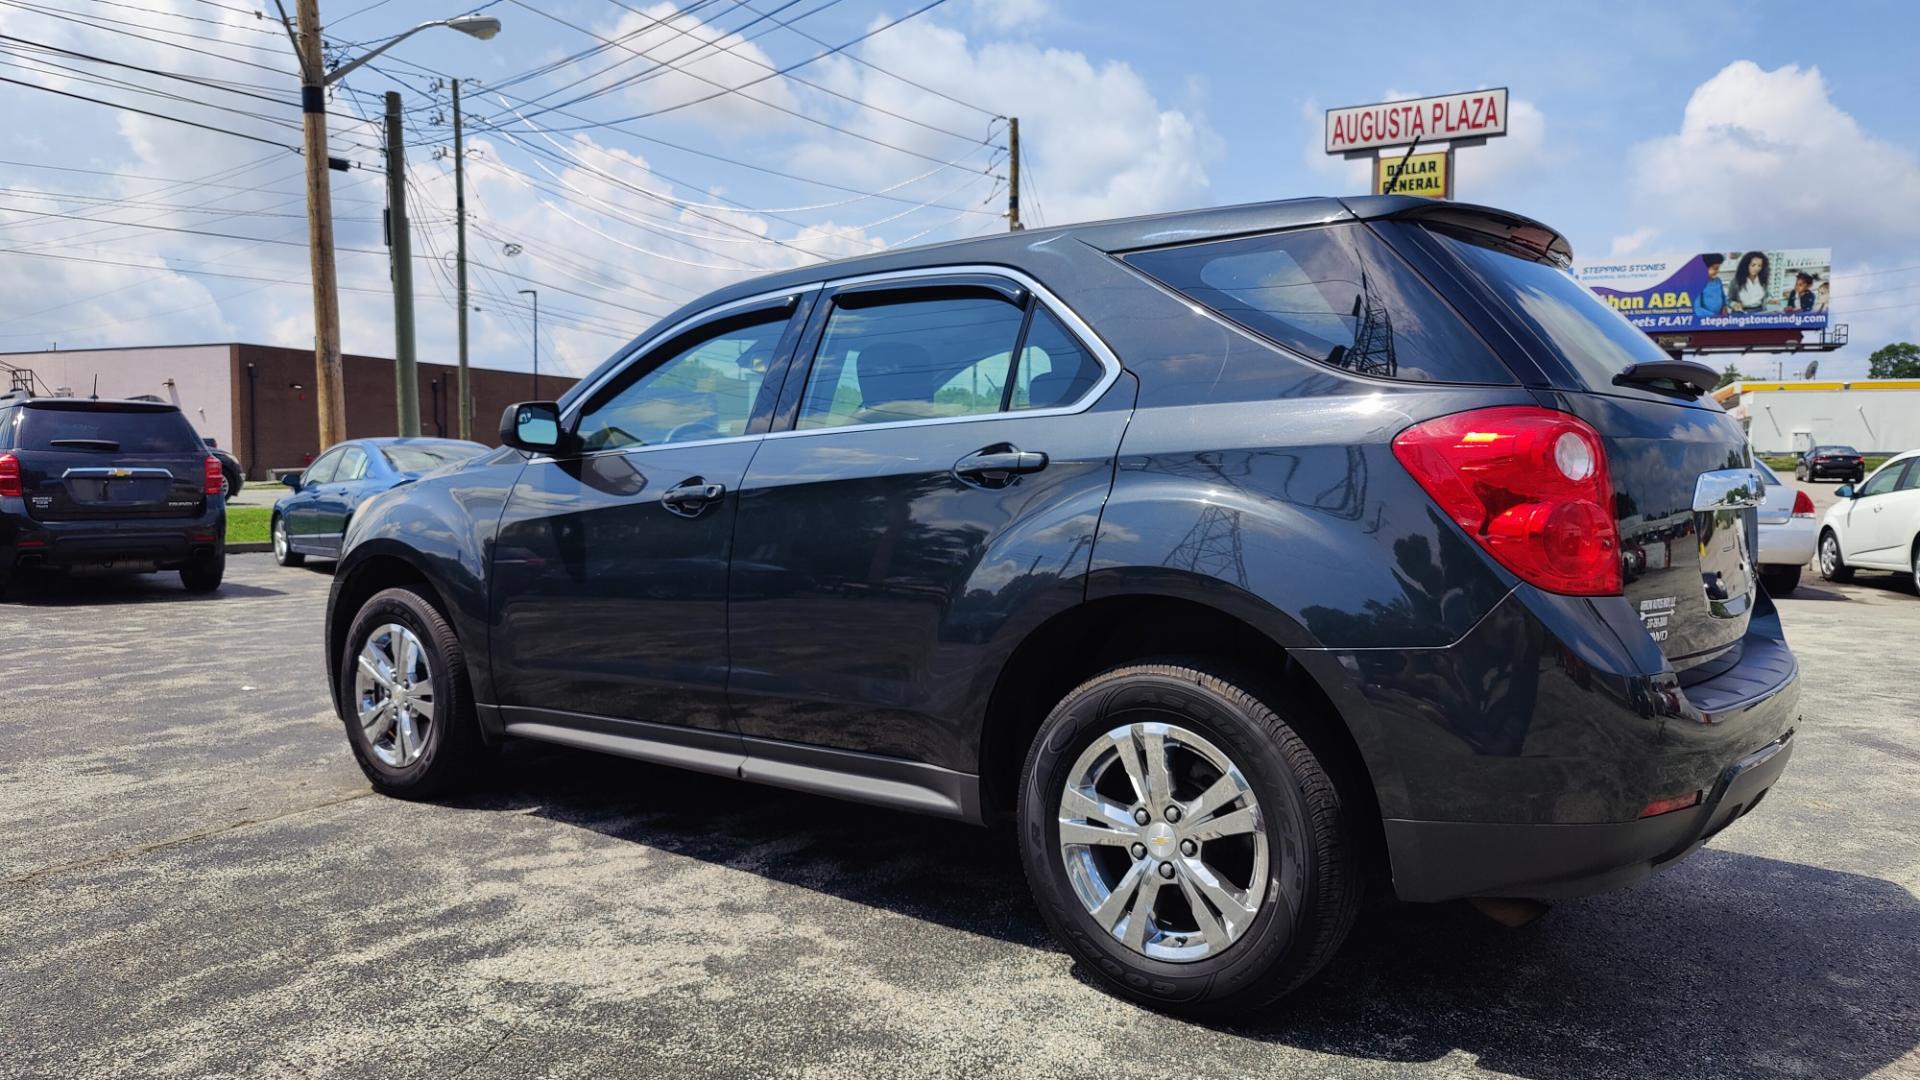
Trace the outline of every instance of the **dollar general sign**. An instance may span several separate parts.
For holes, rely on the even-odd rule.
[[[1449,151],[1404,155],[1383,155],[1376,161],[1374,194],[1386,193],[1391,182],[1393,193],[1424,196],[1443,199],[1450,197]],[[1397,173],[1398,181],[1393,181]]]

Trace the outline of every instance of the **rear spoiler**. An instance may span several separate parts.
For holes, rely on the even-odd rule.
[[[1342,200],[1355,215],[1363,219],[1407,220],[1474,233],[1520,257],[1566,266],[1571,264],[1573,252],[1566,238],[1542,222],[1500,209],[1473,204],[1454,203],[1408,196],[1366,196]]]

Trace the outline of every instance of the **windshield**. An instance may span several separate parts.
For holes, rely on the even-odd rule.
[[[1635,327],[1559,266],[1530,259],[1490,245],[1497,242],[1479,233],[1435,227],[1431,232],[1489,287],[1504,306],[1555,350],[1583,383],[1582,390],[1610,387],[1614,376],[1635,363],[1662,362],[1670,359],[1646,333]]]
[[[444,465],[470,458],[485,451],[484,447],[477,445],[450,444],[390,446],[382,447],[382,454],[394,469],[401,472],[426,472]]]
[[[23,450],[91,451],[128,454],[205,454],[205,446],[181,413],[173,409],[139,409],[107,404],[79,403],[72,405],[36,405],[25,408],[20,430],[18,448]]]

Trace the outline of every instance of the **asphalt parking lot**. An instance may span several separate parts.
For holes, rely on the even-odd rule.
[[[132,584],[89,582],[0,608],[0,966],[0,1069],[10,1076],[302,1076],[1461,1075],[1480,1071],[1543,1078],[1646,1076],[1920,1076],[1920,649],[1920,596],[1889,574],[1835,587],[1812,578],[1782,609],[1806,679],[1797,757],[1765,806],[1682,865],[1633,890],[1564,904],[1523,930],[1502,929],[1464,905],[1372,907],[1325,975],[1272,1014],[1228,1027],[1162,1017],[1099,993],[1052,943],[1028,899],[1008,835],[547,747],[513,747],[491,790],[440,805],[407,804],[370,795],[326,702],[317,627],[329,577],[237,555],[216,598],[189,598],[168,575]]]

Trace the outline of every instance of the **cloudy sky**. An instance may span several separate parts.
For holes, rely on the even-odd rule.
[[[1920,141],[1910,85],[1920,54],[1910,12],[1899,3],[1474,5],[1468,18],[1446,5],[1090,2],[1023,0],[494,0],[504,30],[488,43],[441,29],[421,33],[346,79],[332,96],[333,151],[357,167],[333,174],[346,349],[390,356],[392,321],[376,119],[386,90],[404,95],[421,358],[451,360],[454,348],[449,77],[464,80],[476,364],[527,368],[535,340],[524,289],[540,290],[542,365],[582,373],[658,316],[709,288],[775,267],[1004,228],[1005,115],[1021,117],[1025,218],[1038,224],[1365,188],[1365,168],[1321,154],[1324,107],[1501,85],[1511,87],[1511,136],[1458,155],[1458,195],[1549,221],[1588,257],[1783,247],[1832,247],[1835,311],[1858,343],[1825,362],[1834,374],[1864,375],[1866,353],[1889,340],[1920,340]],[[0,0],[0,350],[239,340],[307,347],[312,336],[294,64],[285,33],[256,0]],[[416,22],[461,12],[436,0],[320,0],[324,32],[336,56],[354,56]]]

